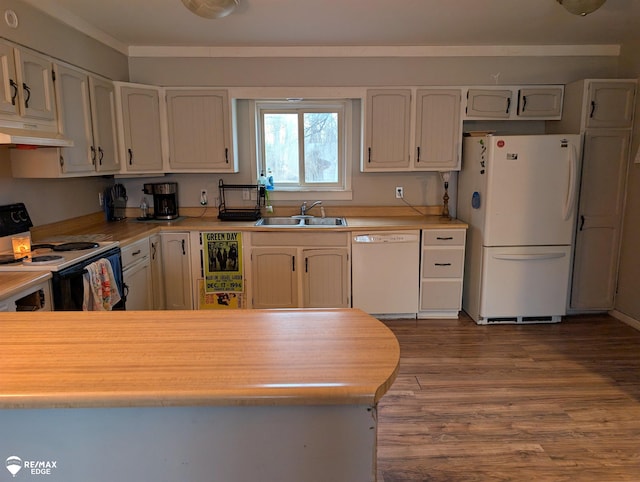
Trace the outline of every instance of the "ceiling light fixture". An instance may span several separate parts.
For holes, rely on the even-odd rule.
[[[606,0],[557,0],[566,10],[573,14],[583,16],[593,12],[599,8],[604,4]]]
[[[238,0],[182,0],[182,3],[191,11],[197,15],[209,19],[225,17],[233,12],[238,5]]]

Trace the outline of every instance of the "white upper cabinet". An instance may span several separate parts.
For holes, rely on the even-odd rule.
[[[557,120],[561,118],[562,111],[564,87],[560,85],[550,85],[548,86],[508,86],[476,88],[472,87],[467,90],[464,117],[469,120],[520,120]]]
[[[460,113],[461,91],[457,89],[450,90],[440,89],[418,89],[416,95],[415,150],[413,161],[413,168],[417,170],[455,170],[460,168],[460,160],[461,128]]]
[[[12,126],[19,128],[27,128],[57,131],[57,116],[54,92],[54,86],[51,60],[34,52],[18,48],[5,43],[0,43],[0,117],[4,120],[13,122]]]
[[[470,118],[484,118],[507,119],[510,117],[512,110],[512,90],[507,90],[468,89],[467,96],[466,116]]]
[[[207,172],[237,172],[238,168],[232,148],[231,121],[228,93],[226,90],[195,89],[167,89],[166,94],[169,149],[169,165],[172,172],[188,171]]]
[[[460,89],[418,89],[414,91],[410,89],[373,89],[367,91],[365,118],[365,140],[361,168],[363,172],[450,170],[459,169],[461,120],[460,115],[460,105],[461,93]]]
[[[59,130],[62,135],[74,142],[72,147],[40,149],[36,151],[11,150],[13,176],[17,177],[36,178],[47,178],[85,176],[114,173],[119,171],[120,167],[117,156],[117,139],[116,134],[114,89],[111,81],[97,78],[79,69],[56,64],[54,68],[55,78],[56,105],[58,114]]]
[[[118,107],[122,173],[158,173],[163,172],[163,164],[162,134],[160,104],[160,87],[115,82],[116,88],[116,100]]]
[[[18,96],[18,88],[17,79],[14,56],[14,48],[6,44],[0,43],[0,114],[6,117],[18,116],[19,105]]]
[[[367,91],[366,102],[366,115],[365,138],[362,167],[362,171],[408,170],[410,166],[410,133],[411,111],[411,89],[372,89]]]
[[[563,89],[560,87],[532,87],[519,89],[518,94],[518,104],[517,113],[518,117],[537,118],[554,118],[560,116],[562,112]]]
[[[588,83],[588,91],[587,104],[584,109],[585,115],[585,128],[628,128],[632,127],[634,103],[636,84],[632,81],[615,82],[609,81],[592,81]]]
[[[61,148],[62,164],[63,173],[113,173],[119,171],[120,167],[117,150],[117,135],[114,86],[111,81],[95,77],[77,69],[56,65],[56,89],[61,131],[64,135],[74,141],[74,147]]]
[[[117,122],[115,92],[114,84],[111,81],[90,76],[89,81],[90,97],[92,109],[91,115],[92,123],[92,128],[96,159],[95,167],[98,173],[119,171],[120,167],[118,148],[117,129]]]
[[[95,171],[95,149],[93,142],[91,123],[91,109],[89,95],[89,82],[87,73],[71,68],[55,65],[57,99],[60,121],[60,127],[61,133],[74,142],[74,147],[60,148],[60,166],[63,173],[89,173]]]

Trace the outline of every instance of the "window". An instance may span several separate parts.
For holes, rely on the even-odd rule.
[[[288,101],[256,101],[257,150],[257,175],[273,176],[276,191],[339,191],[349,189],[347,172],[348,133],[348,121],[350,105],[349,100],[331,101],[313,101],[292,100]]]

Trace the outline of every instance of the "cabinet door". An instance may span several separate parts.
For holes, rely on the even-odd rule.
[[[150,257],[151,273],[152,295],[152,303],[153,309],[160,310],[165,309],[164,274],[162,264],[162,247],[160,235],[157,234],[150,237]]]
[[[52,63],[46,58],[24,50],[15,49],[16,63],[18,78],[18,84],[19,88],[22,92],[21,115],[26,118],[55,122],[57,113],[54,95],[54,90],[52,70]]]
[[[414,168],[430,170],[435,169],[458,169],[460,160],[459,152],[460,138],[460,108],[461,94],[460,90],[418,90],[416,96],[415,159],[413,164]]]
[[[348,252],[346,248],[336,248],[334,249],[306,249],[302,251],[304,265],[303,280],[303,307],[308,308],[326,308],[349,307]]]
[[[376,89],[367,91],[366,108],[366,120],[365,140],[362,167],[362,171],[380,171],[409,170],[410,164],[410,146],[411,94],[409,89]]]
[[[14,116],[18,116],[18,89],[14,57],[14,50],[12,46],[0,43],[0,113]]]
[[[124,86],[120,91],[122,107],[123,139],[124,137],[123,155],[124,169],[129,172],[162,171],[162,149],[160,115],[159,98],[159,91],[153,88],[133,87]]]
[[[92,107],[91,115],[95,153],[95,167],[98,172],[109,172],[118,171],[120,167],[117,146],[117,132],[115,94],[115,90],[112,82],[94,77],[89,77],[90,98]]]
[[[467,102],[466,113],[467,117],[490,118],[510,118],[512,107],[512,90],[497,90],[469,89],[467,95]]]
[[[252,285],[253,297],[252,308],[293,308],[298,307],[297,256],[297,249],[292,247],[266,248],[253,248],[251,252]]]
[[[170,151],[169,162],[171,169],[195,169],[199,171],[222,172],[236,172],[237,169],[232,159],[230,126],[228,121],[229,117],[229,104],[227,90],[168,90],[166,96],[167,106],[169,145]]]
[[[168,233],[161,233],[162,245],[162,263],[164,274],[165,296],[166,310],[192,309],[191,273],[190,254],[188,233]]]
[[[624,193],[625,178],[629,153],[630,132],[625,131],[588,131],[585,137],[583,160],[583,168],[575,249],[571,301],[571,309],[608,310],[613,308],[614,300]]]
[[[588,90],[588,98],[586,128],[629,128],[632,126],[634,106],[635,88],[636,83],[628,82],[617,82],[595,81],[589,83]]]
[[[518,109],[517,113],[519,117],[546,118],[560,117],[562,110],[563,89],[560,87],[546,88],[543,87],[539,88],[524,88],[519,90]]]
[[[56,89],[60,124],[60,131],[75,143],[73,147],[61,148],[61,166],[63,173],[95,172],[95,150],[93,144],[91,125],[91,110],[89,96],[88,76],[83,72],[56,64],[55,68],[56,76]]]
[[[123,269],[123,281],[127,288],[126,306],[126,310],[130,311],[139,310],[148,310],[152,309],[151,274],[151,270],[148,258],[145,262],[140,262],[129,268]]]

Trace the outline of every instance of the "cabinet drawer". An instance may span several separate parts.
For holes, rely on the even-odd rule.
[[[466,230],[464,229],[447,229],[443,230],[439,229],[426,229],[422,231],[423,239],[423,245],[428,246],[444,246],[448,245],[455,246],[464,246]]]
[[[148,240],[149,239],[145,238],[134,243],[130,245],[126,246],[121,249],[122,264],[123,268],[128,266],[145,257],[149,257],[150,253]]]
[[[461,278],[463,274],[464,256],[464,250],[458,248],[446,249],[430,248],[423,250],[422,275],[423,278]]]
[[[421,283],[421,288],[420,311],[429,311],[438,310],[442,311],[457,310],[461,310],[462,284],[462,280],[446,280],[432,281],[428,280]]]

